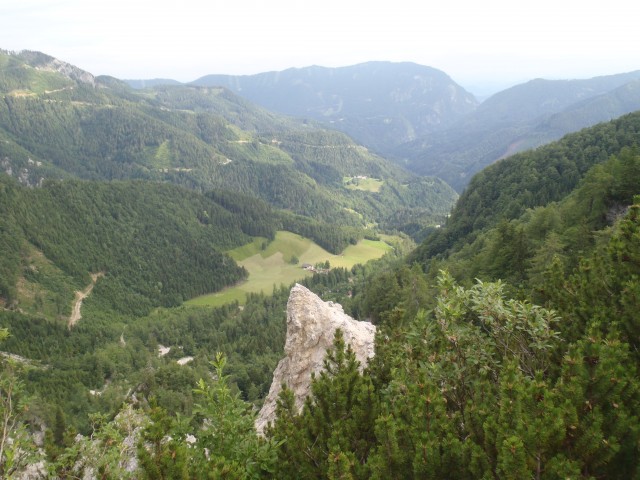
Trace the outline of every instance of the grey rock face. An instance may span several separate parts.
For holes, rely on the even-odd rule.
[[[343,332],[345,343],[350,344],[363,369],[374,354],[374,340],[376,327],[370,323],[357,321],[345,314],[341,305],[323,301],[316,295],[302,285],[296,284],[291,291],[287,306],[287,331],[285,347],[285,355],[276,368],[269,393],[256,421],[256,429],[261,435],[267,425],[275,419],[276,402],[283,383],[294,392],[296,405],[299,410],[310,392],[311,374],[321,372],[327,349],[332,348],[335,332],[338,328]]]

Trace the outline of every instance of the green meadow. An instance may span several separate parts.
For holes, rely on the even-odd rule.
[[[384,181],[378,179],[372,178],[347,177],[343,177],[343,182],[344,186],[348,189],[355,190],[359,190],[373,192],[379,192],[383,185],[384,185]]]
[[[198,305],[217,306],[236,301],[243,305],[247,293],[272,293],[274,286],[289,285],[313,274],[303,269],[302,265],[306,263],[313,265],[329,260],[331,267],[350,268],[356,264],[363,264],[370,260],[379,258],[393,248],[383,241],[362,240],[358,244],[347,247],[341,255],[333,255],[310,240],[299,235],[284,231],[278,231],[274,241],[267,244],[266,238],[256,238],[253,242],[229,251],[229,255],[249,272],[248,280],[238,285],[213,294],[204,295],[187,301],[186,305]],[[291,264],[292,257],[297,257],[300,261],[296,264]]]

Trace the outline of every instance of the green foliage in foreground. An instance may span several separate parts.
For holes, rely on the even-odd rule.
[[[28,413],[29,399],[26,393],[23,378],[25,374],[26,367],[14,358],[1,356],[0,362],[0,478],[11,478],[26,467],[25,466],[37,459],[35,443],[27,426],[27,422],[32,419]],[[0,346],[9,336],[9,331],[5,328],[0,328]]]
[[[81,450],[88,452],[100,445],[101,456],[81,455],[85,458],[105,460],[96,467],[108,475],[139,478],[381,478],[543,478],[636,478],[640,473],[640,387],[635,314],[639,308],[640,263],[638,259],[639,205],[633,205],[626,216],[617,223],[604,251],[593,250],[570,275],[564,277],[551,304],[556,310],[509,298],[501,281],[464,287],[443,271],[432,288],[425,282],[408,281],[398,285],[398,304],[383,306],[375,356],[363,373],[339,332],[326,358],[324,371],[315,377],[311,394],[300,413],[293,407],[291,394],[285,389],[280,397],[277,422],[267,429],[267,440],[259,439],[250,427],[255,415],[232,390],[220,354],[214,361],[214,381],[193,382],[196,407],[183,416],[172,416],[151,404],[144,421],[144,442],[138,449],[139,471],[121,474],[118,453],[127,427],[118,421],[103,423],[90,440],[64,448],[53,467],[63,479]],[[592,302],[594,290],[589,265],[611,283],[607,301]],[[438,290],[434,300],[425,294],[434,287]],[[406,279],[421,278],[415,268]],[[419,308],[409,313],[412,302]]]
[[[329,353],[326,373],[315,380],[313,395],[299,415],[292,410],[290,397],[285,391],[280,398],[280,417],[270,432],[272,438],[284,441],[279,453],[280,478],[294,478],[298,470],[308,478],[633,478],[640,473],[638,459],[640,388],[637,357],[627,335],[612,318],[632,317],[640,305],[637,300],[630,302],[624,290],[613,295],[612,307],[593,306],[581,333],[571,340],[562,334],[575,319],[572,313],[564,310],[565,319],[553,311],[523,301],[506,299],[503,284],[478,282],[471,289],[459,286],[446,272],[438,278],[438,295],[432,307],[401,323],[392,311],[379,334],[376,355],[367,371],[359,378],[349,361],[336,363],[334,359],[351,356],[337,342],[337,350],[345,353]],[[638,218],[633,213],[620,226],[620,235],[628,238],[623,247],[615,236],[610,247],[618,253],[605,260],[628,287],[635,289],[639,278],[615,267],[618,255],[628,256],[637,249],[627,232],[633,223],[638,230]],[[579,297],[591,295],[584,272],[577,271],[571,284]],[[359,385],[372,385],[374,396],[361,396]],[[415,289],[415,285],[406,285],[403,290]],[[339,410],[344,401],[349,410]]]

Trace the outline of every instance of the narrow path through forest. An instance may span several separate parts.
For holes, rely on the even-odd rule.
[[[90,294],[94,287],[99,277],[103,276],[105,272],[91,274],[92,282],[82,291],[76,291],[74,303],[71,315],[68,322],[68,328],[71,329],[81,318],[81,308],[83,300]]]

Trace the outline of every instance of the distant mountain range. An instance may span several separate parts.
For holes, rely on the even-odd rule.
[[[194,81],[193,85],[222,86],[273,111],[319,121],[330,127],[343,131],[369,148],[417,173],[438,176],[461,192],[475,172],[503,157],[556,140],[566,134],[640,109],[640,71],[583,80],[552,80],[536,79],[500,92],[481,103],[440,70],[410,63],[370,62],[354,66],[335,68],[311,67],[245,76],[209,75]],[[162,81],[129,80],[129,84],[137,88]]]
[[[315,119],[346,133],[357,141],[384,155],[391,148],[429,133],[440,131],[475,109],[478,103],[475,98],[440,70],[412,63],[369,62],[348,67],[330,68],[316,66],[247,76],[209,75],[196,80],[191,84],[203,86],[222,86],[273,111],[304,118]]]
[[[438,176],[458,190],[463,189],[474,174],[501,158],[557,140],[566,134],[603,122],[640,109],[640,71],[596,78],[585,80],[549,80],[537,79],[505,90],[494,95],[469,114],[445,131],[429,134],[400,146],[390,155],[415,172]]]

